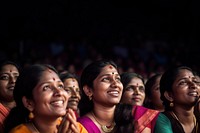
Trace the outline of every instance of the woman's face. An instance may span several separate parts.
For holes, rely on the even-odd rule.
[[[179,73],[176,78],[172,86],[172,96],[174,104],[177,105],[184,106],[189,105],[189,107],[194,106],[195,102],[196,104],[197,98],[198,98],[200,93],[200,89],[198,85],[197,86],[198,81],[196,77],[193,74],[193,73],[186,69],[182,69],[178,71],[180,72]]]
[[[151,89],[151,99],[150,97],[151,102],[156,109],[163,109],[164,107],[162,103],[162,100],[160,98],[160,94],[161,96],[160,91],[160,86],[159,85],[161,77],[160,75],[159,77],[157,77],[154,84]]]
[[[108,65],[103,68],[102,69],[100,73],[97,77],[93,82],[93,91],[92,89],[93,97],[92,95],[94,104],[99,104],[105,106],[110,106],[108,107],[118,104],[121,98],[123,87],[123,86],[120,80],[120,76],[117,70],[112,65]]]
[[[0,73],[0,101],[9,102],[13,101],[13,92],[15,85],[15,83],[19,75],[19,71],[18,70],[14,65],[8,64],[6,65],[5,65],[1,68]]]
[[[49,118],[49,116],[54,116],[58,117],[62,116],[66,114],[66,109],[69,96],[69,94],[64,90],[64,86],[62,82],[56,73],[51,70],[47,70],[42,73],[41,78],[39,82],[36,86],[33,91],[34,107],[33,112],[35,116]]]
[[[80,90],[79,85],[76,79],[72,78],[67,78],[69,79],[65,79],[63,83],[64,83],[65,89],[70,95],[70,99],[69,97],[67,108],[72,108],[70,109],[76,110],[78,109],[78,105],[81,98],[80,94]]]
[[[132,78],[131,80],[126,87],[122,96],[121,102],[124,103],[130,104],[133,105],[143,105],[143,104],[145,97],[145,87],[141,79],[136,77]]]

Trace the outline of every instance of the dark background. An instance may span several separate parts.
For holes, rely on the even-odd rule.
[[[186,64],[198,69],[200,68],[200,47],[199,43],[200,13],[199,3],[195,1],[188,1],[184,0],[180,1],[168,0],[161,0],[147,1],[143,0],[137,1],[118,1],[74,0],[51,0],[49,1],[7,1],[1,2],[0,7],[1,13],[0,34],[1,38],[0,55],[1,58],[8,57],[17,60],[22,64],[38,62],[38,61],[43,62],[48,57],[55,56],[53,52],[51,48],[52,43],[56,44],[60,44],[63,48],[62,54],[68,52],[64,60],[67,63],[72,63],[79,58],[82,60],[83,51],[85,52],[83,60],[89,59],[92,60],[98,56],[99,54],[106,58],[113,58],[118,62],[117,58],[126,59],[133,58],[129,60],[135,63],[139,63],[136,56],[138,55],[147,67],[149,65],[144,57],[149,56],[149,50],[151,54],[158,53],[159,58],[164,56],[168,60],[163,62],[156,59],[156,65],[163,65],[165,68],[173,64]],[[129,53],[128,56],[123,57],[114,50],[116,46],[123,49]],[[148,51],[148,55],[144,55],[143,51]],[[36,57],[30,54],[33,50]],[[86,50],[81,51],[84,46]],[[62,55],[55,55],[59,57]]]

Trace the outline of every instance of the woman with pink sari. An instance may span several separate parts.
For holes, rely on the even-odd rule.
[[[113,133],[149,133],[153,133],[154,132],[154,128],[157,118],[159,114],[159,111],[146,108],[142,106],[133,105],[127,104],[118,104],[116,108],[114,117],[115,119],[116,125],[114,130]]]

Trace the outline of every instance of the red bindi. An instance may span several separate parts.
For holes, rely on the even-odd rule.
[[[55,78],[52,79],[55,81]]]
[[[12,70],[9,71],[12,72]]]

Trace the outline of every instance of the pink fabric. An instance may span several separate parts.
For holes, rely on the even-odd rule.
[[[135,121],[135,133],[139,133],[143,131],[146,127],[150,128],[152,133],[153,133],[157,117],[158,117],[159,113],[159,111],[146,108],[142,106],[134,106],[133,109],[133,114]]]
[[[83,125],[88,132],[89,133],[101,133],[99,129],[95,124],[89,117],[83,116],[81,117],[80,117],[76,120],[79,122]]]

